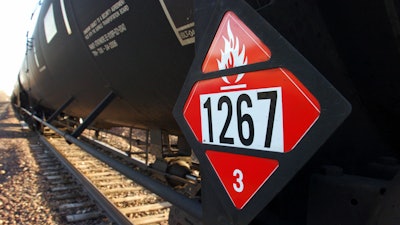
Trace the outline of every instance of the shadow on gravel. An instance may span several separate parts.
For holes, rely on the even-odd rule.
[[[23,131],[24,132],[12,130],[8,130],[6,129],[11,127],[0,127],[1,132],[0,133],[0,138],[27,138],[31,137],[35,135],[33,132],[29,132]]]
[[[37,134],[29,130],[22,130],[18,120],[15,119],[12,110],[9,106],[4,107],[0,104],[0,186],[0,224],[4,224],[1,221],[8,221],[12,224],[36,224],[51,225],[55,224],[62,225],[66,224],[58,214],[57,208],[53,207],[50,197],[49,186],[48,182],[43,174],[43,168],[38,160],[37,150],[31,146],[38,146]]]
[[[21,127],[21,125],[20,124],[8,123],[0,123],[0,129],[4,127],[4,128],[9,127]]]
[[[0,184],[2,184],[8,179],[13,177],[23,171],[19,164],[23,159],[24,155],[21,155],[21,142],[17,139],[29,139],[35,135],[35,133],[28,130],[24,131],[18,121],[14,119],[14,114],[12,110],[11,106],[9,102],[0,102]]]
[[[21,125],[18,123],[13,123],[9,122],[8,118],[15,117],[14,113],[12,110],[11,103],[9,102],[0,102],[0,138],[26,138],[31,137],[36,134],[32,133],[34,132],[27,131],[23,131]],[[1,145],[0,148],[2,147]]]
[[[0,150],[1,155],[0,159],[1,165],[1,171],[3,171],[4,175],[0,176],[0,184],[2,184],[9,179],[8,178],[8,177],[12,177],[16,174],[20,172],[19,168],[14,164],[19,161],[19,157],[16,155],[14,151],[10,151],[9,148],[5,149],[1,147]],[[13,146],[15,150],[16,146]]]

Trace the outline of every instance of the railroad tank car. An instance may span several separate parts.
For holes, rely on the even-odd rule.
[[[253,9],[253,13],[267,21],[305,57],[352,104],[352,112],[345,121],[272,200],[256,217],[251,219],[252,224],[397,224],[400,206],[398,169],[399,145],[397,139],[400,122],[400,81],[397,77],[400,72],[400,3],[396,0],[351,1],[287,0],[242,1]],[[148,1],[120,0],[106,1],[46,0],[41,2],[33,17],[38,21],[28,36],[26,57],[22,65],[11,101],[20,107],[29,108],[34,112],[48,116],[65,104],[64,114],[79,118],[86,118],[111,93],[115,96],[95,120],[93,126],[100,127],[126,126],[162,130],[182,137],[182,132],[174,118],[172,112],[191,65],[200,47],[198,43],[211,33],[204,32],[214,11],[209,8],[217,7],[220,1],[196,1],[170,0]],[[183,225],[189,217],[178,221]],[[211,7],[204,10],[203,6]]]
[[[20,75],[22,89],[29,90],[30,97],[36,104],[49,109],[56,109],[73,96],[76,100],[64,111],[68,114],[85,118],[102,99],[111,91],[117,92],[118,98],[99,116],[98,121],[105,124],[115,124],[160,127],[174,133],[178,132],[177,126],[170,112],[173,106],[194,54],[193,45],[182,46],[176,39],[176,35],[169,24],[162,7],[159,2],[153,1],[134,2],[121,0],[116,2],[76,1],[42,1],[37,17],[38,22],[30,35],[29,50]],[[192,16],[189,10],[186,15],[190,20]],[[192,19],[187,23],[193,23]]]

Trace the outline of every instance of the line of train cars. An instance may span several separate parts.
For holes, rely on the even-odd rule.
[[[198,218],[204,224],[366,224],[394,225],[400,221],[400,201],[398,168],[400,111],[400,29],[400,4],[399,0],[345,1],[294,0],[191,0],[84,0],[42,0],[32,15],[33,27],[28,31],[26,57],[22,64],[11,100],[20,115],[29,120],[18,108],[25,108],[50,123],[64,115],[74,119],[86,118],[86,125],[72,132],[76,138],[89,125],[96,128],[133,127],[149,130],[153,152],[163,161],[161,151],[167,135],[178,135],[178,156],[190,156],[193,150],[200,162],[202,218]],[[181,171],[190,172],[191,157],[184,157],[175,175],[186,177]],[[175,224],[190,224],[189,216]]]

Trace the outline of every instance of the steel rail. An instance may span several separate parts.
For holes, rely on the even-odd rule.
[[[87,142],[92,142],[94,146],[97,146],[110,152],[115,155],[122,157],[126,157],[124,159],[128,162],[135,165],[136,166],[145,171],[155,173],[180,182],[190,184],[195,184],[197,183],[197,179],[192,179],[188,180],[178,176],[174,175],[155,169],[149,167],[144,163],[132,158],[129,158],[126,153],[122,153],[122,151],[118,149],[114,149],[111,147],[102,142],[82,135],[80,140],[83,140]]]
[[[183,195],[178,193],[171,188],[143,174],[128,167],[98,151],[93,147],[81,141],[67,133],[62,131],[33,114],[24,108],[20,108],[27,114],[40,123],[46,126],[66,139],[67,142],[72,143],[80,147],[87,152],[98,159],[104,162],[113,168],[139,184],[173,204],[175,206],[186,212],[197,219],[202,220],[203,214],[202,205],[197,201],[190,199]]]
[[[111,203],[93,184],[74,167],[68,160],[64,158],[64,156],[56,150],[52,144],[48,142],[44,136],[39,135],[40,140],[59,160],[72,175],[82,184],[89,195],[93,200],[97,202],[100,207],[104,210],[111,220],[118,224],[123,225],[132,225],[132,222]]]

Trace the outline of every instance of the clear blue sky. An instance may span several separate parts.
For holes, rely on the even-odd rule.
[[[19,68],[22,63],[23,57],[25,53],[26,41],[26,32],[29,26],[31,14],[39,1],[40,0],[0,0],[1,4],[0,13],[0,42],[1,46],[0,55],[0,90],[4,91],[8,94],[10,94],[15,83]]]

